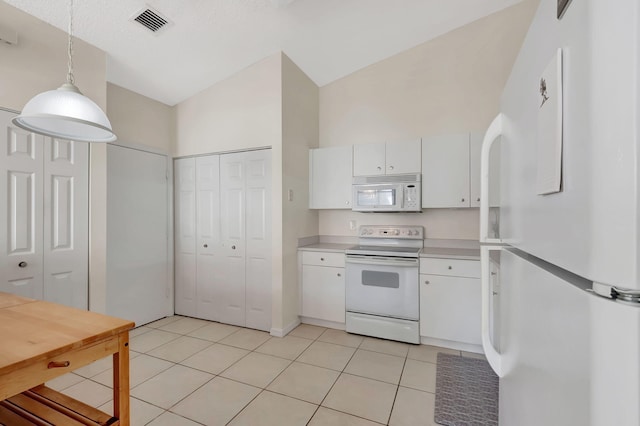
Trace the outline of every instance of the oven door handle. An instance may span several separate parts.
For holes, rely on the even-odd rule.
[[[347,256],[346,259],[346,263],[354,264],[371,265],[381,266],[404,267],[417,267],[419,264],[419,259],[415,259],[395,258],[392,260],[389,258],[356,257],[355,257]]]

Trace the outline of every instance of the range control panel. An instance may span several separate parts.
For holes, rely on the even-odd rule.
[[[384,238],[407,239],[424,239],[424,228],[421,226],[409,226],[399,225],[391,226],[369,225],[362,225],[359,230],[359,236],[365,238]]]

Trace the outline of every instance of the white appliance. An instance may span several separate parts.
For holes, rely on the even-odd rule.
[[[639,268],[640,196],[638,175],[640,114],[640,3],[636,0],[607,1],[587,0],[571,2],[560,21],[556,16],[558,0],[541,0],[501,98],[501,113],[488,129],[482,151],[481,223],[483,299],[482,323],[483,343],[488,360],[500,378],[500,426],[548,425],[635,426],[640,424],[640,272]],[[562,97],[560,131],[563,146],[555,153],[546,146],[555,132],[539,116],[544,97],[541,76],[561,49],[561,69]],[[501,168],[499,234],[490,236],[489,192],[488,169],[490,146],[500,136]],[[560,157],[560,192],[546,191],[548,195],[538,195],[540,179]],[[500,283],[497,296],[491,294],[490,256],[499,262]],[[491,339],[490,320],[493,314],[499,339]],[[490,313],[490,298],[494,303],[500,310]],[[554,154],[545,159],[544,152]]]
[[[419,328],[419,254],[423,246],[424,233],[422,226],[361,226],[359,232],[359,245],[346,250],[346,331],[359,334],[412,343],[420,343]]]
[[[352,210],[362,212],[421,212],[421,174],[409,174],[407,175],[357,176],[353,178],[353,201]]]

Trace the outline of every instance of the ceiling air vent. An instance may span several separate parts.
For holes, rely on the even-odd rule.
[[[163,16],[156,11],[147,7],[132,19],[137,22],[154,33],[158,33],[162,29],[169,26],[170,22],[167,18]]]

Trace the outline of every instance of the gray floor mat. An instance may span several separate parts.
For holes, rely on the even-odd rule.
[[[485,360],[438,353],[437,362],[435,404],[434,419],[436,423],[448,426],[498,426],[498,397],[499,381],[489,364]]]

